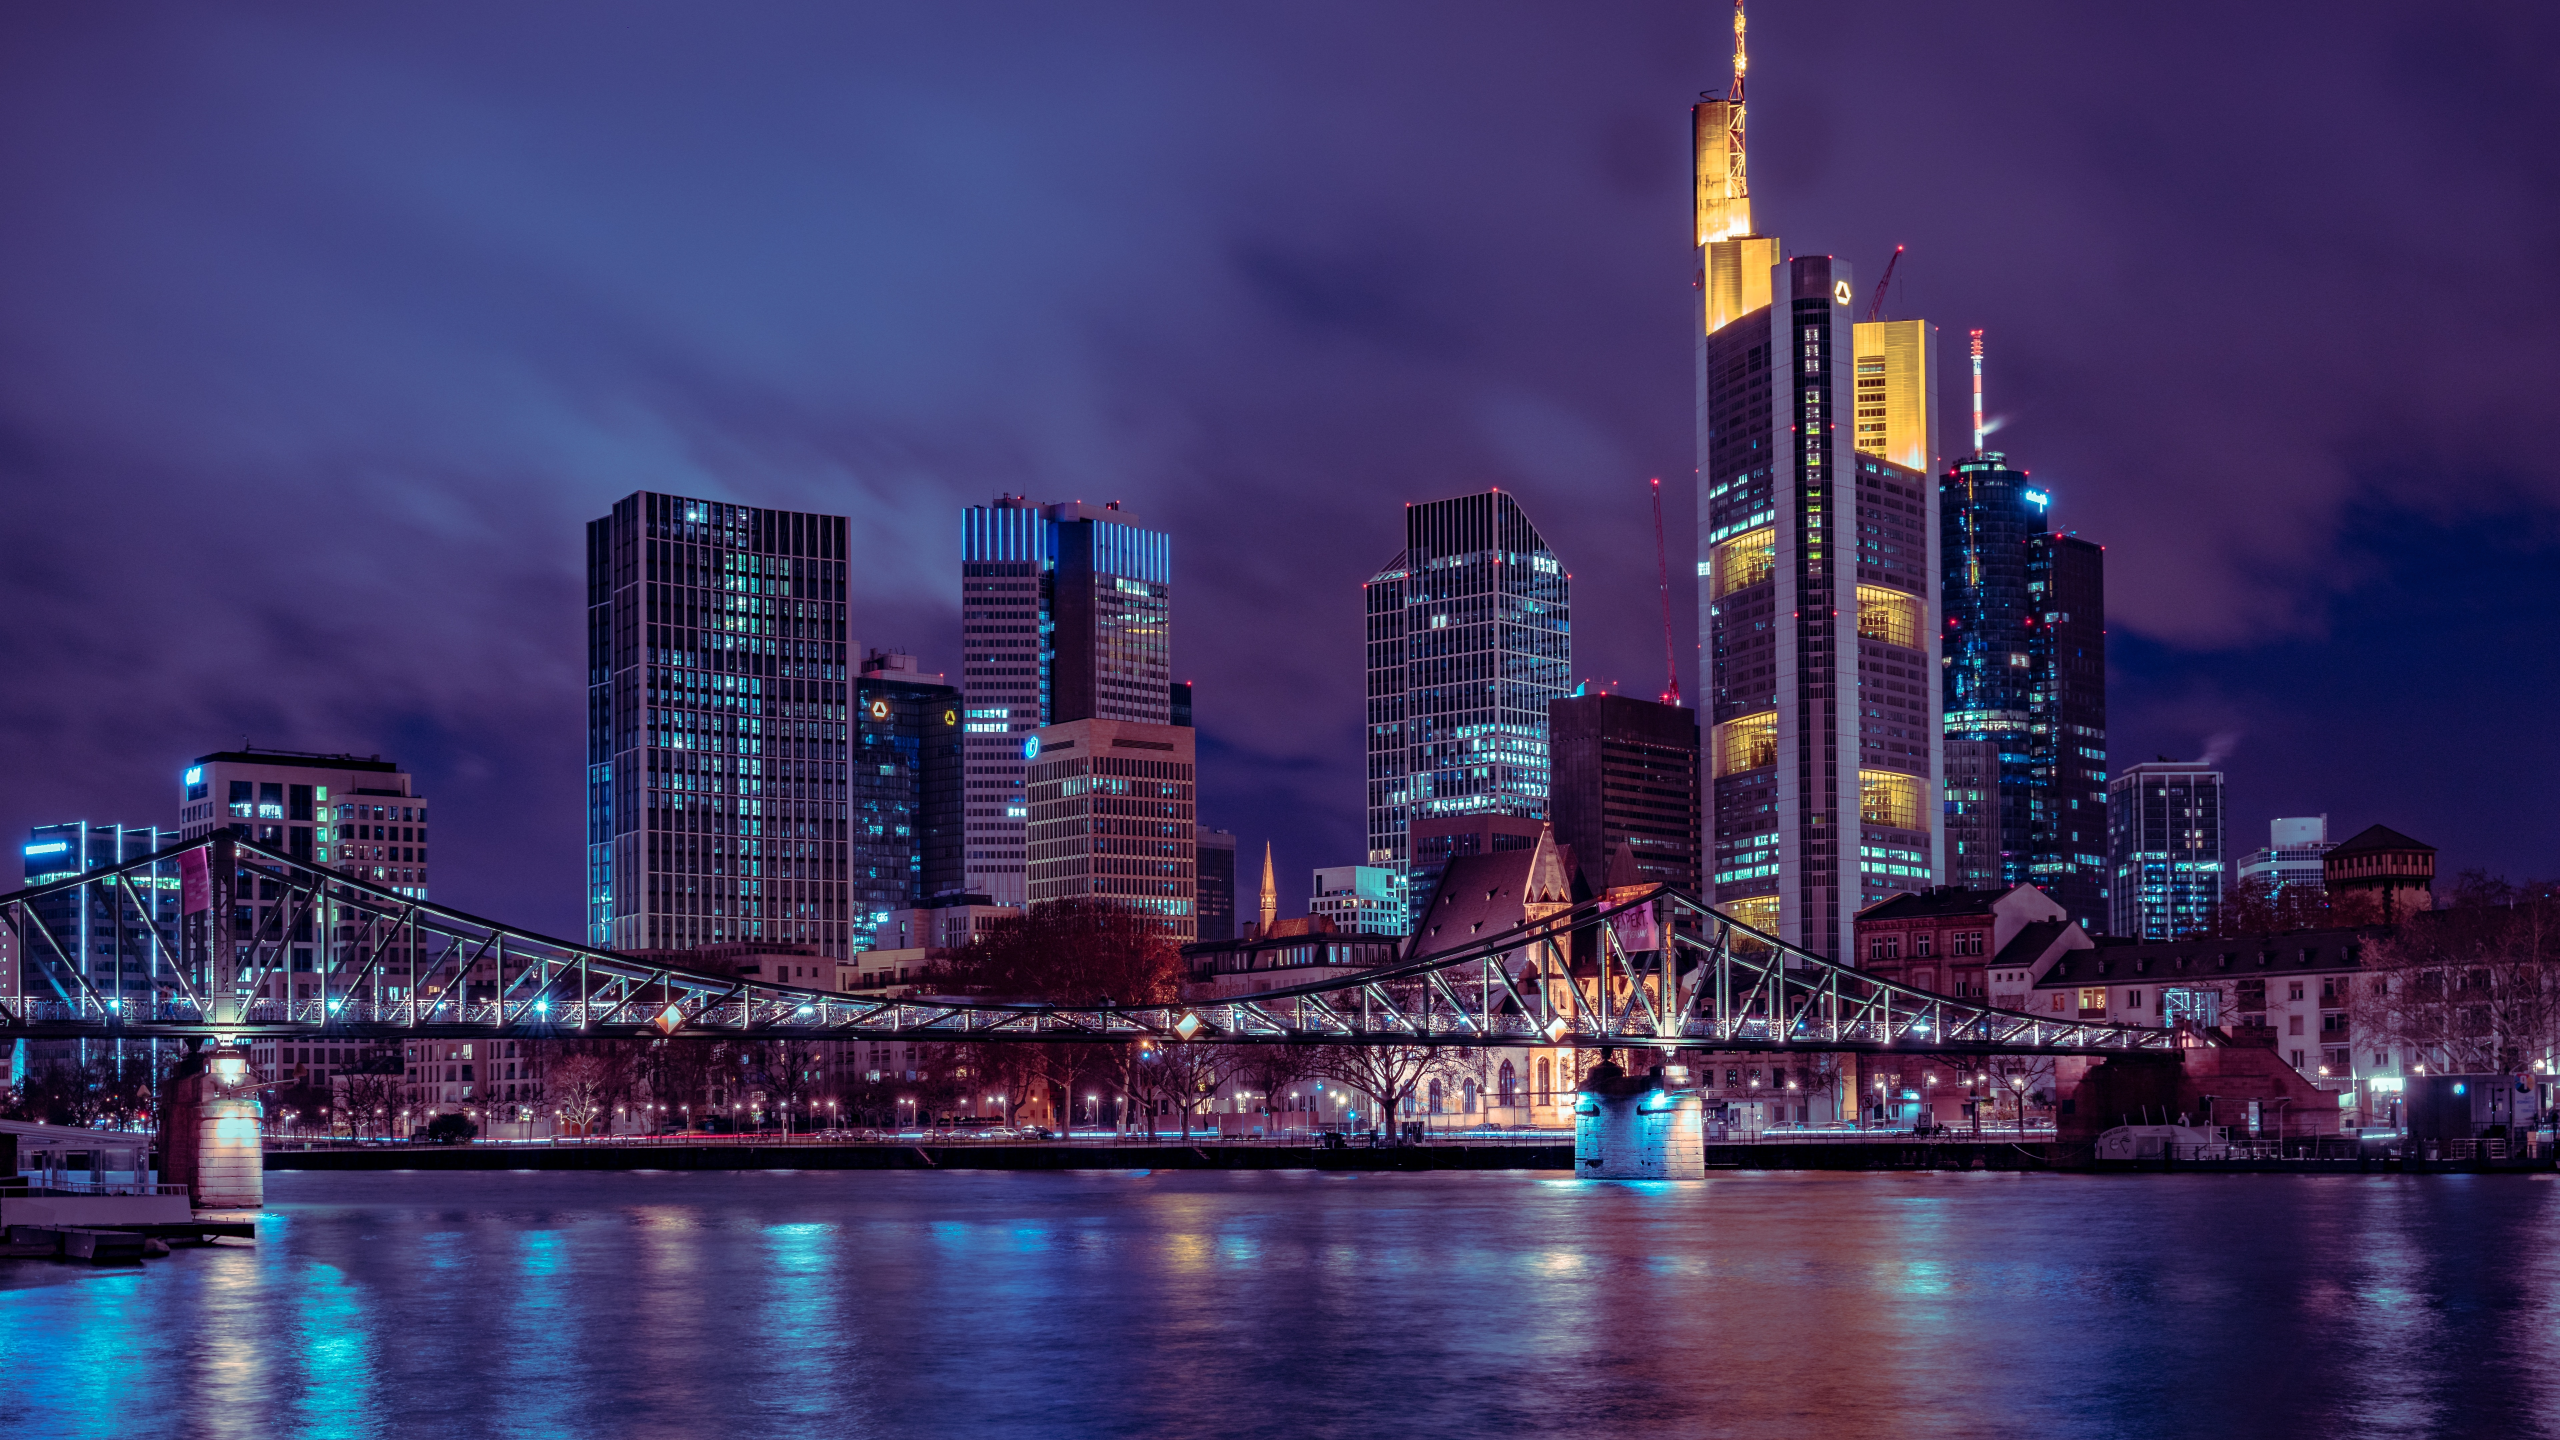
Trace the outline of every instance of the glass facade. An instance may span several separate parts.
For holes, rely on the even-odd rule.
[[[2108,783],[2108,809],[2111,874],[2110,929],[2116,935],[2143,940],[2178,939],[2206,926],[2222,896],[2224,876],[2224,775],[2199,765],[2158,762],[2130,766]]]
[[[1035,507],[1023,497],[1006,495],[962,513],[965,886],[1006,906],[1028,900],[1025,829],[1028,809],[1020,742],[1043,725],[1092,718],[1161,725],[1172,723],[1176,688],[1170,678],[1170,536],[1144,527],[1115,504],[1096,507],[1077,502]]]
[[[959,891],[963,884],[961,693],[908,672],[874,670],[868,662],[857,682],[850,804],[850,880],[855,908],[854,949],[874,949],[874,931],[895,911],[919,907],[936,895]]]
[[[847,663],[846,568],[849,522],[845,517],[760,509],[639,491],[589,526],[588,941],[615,950],[665,950],[747,942],[812,945],[831,959],[849,956],[854,915],[848,876],[851,673]]]
[[[1571,692],[1570,577],[1512,495],[1490,492],[1405,507],[1405,549],[1366,584],[1367,756],[1367,863],[1409,872],[1411,826],[1420,819],[1485,814],[1544,819],[1549,795],[1548,705]]]

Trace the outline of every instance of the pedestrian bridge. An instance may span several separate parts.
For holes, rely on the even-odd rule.
[[[1262,1043],[2104,1055],[2177,1049],[2177,1031],[2008,1012],[1866,975],[1749,927],[1669,886],[1585,902],[1454,949],[1252,996],[1185,1003],[1018,1003],[969,998],[865,997],[653,965],[438,905],[221,833],[135,860],[0,897],[0,921],[17,954],[0,997],[0,1037],[643,1037],[676,1034],[755,1038],[1124,1043],[1139,1040]],[[74,962],[59,931],[78,906],[149,960],[102,977]]]

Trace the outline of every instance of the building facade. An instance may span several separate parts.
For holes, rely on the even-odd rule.
[[[1406,924],[1405,900],[1395,872],[1385,867],[1355,866],[1320,867],[1314,871],[1308,914],[1323,918],[1338,931],[1385,935],[1402,935]]]
[[[2335,845],[2327,837],[2327,815],[2278,818],[2271,821],[2269,845],[2240,858],[2236,867],[2236,882],[2241,888],[2260,887],[2271,897],[2290,889],[2316,894],[2325,890],[2322,857]]]
[[[2381,916],[2392,921],[2432,907],[2437,852],[2433,847],[2377,824],[2328,850],[2322,857],[2324,887],[2333,895],[2366,895],[2376,899]]]
[[[1684,707],[1619,694],[1578,694],[1550,702],[1551,810],[1556,840],[1570,848],[1594,892],[1610,883],[1612,857],[1623,851],[1634,883],[1670,885],[1692,896],[1704,895],[1699,828],[1702,811],[1700,736],[1696,713]]]
[[[1706,831],[1713,899],[1749,923],[1823,955],[1846,955],[1855,911],[1899,891],[1934,883],[1941,869],[1939,639],[1935,600],[1938,491],[1923,472],[1857,451],[1851,441],[1856,286],[1846,265],[1828,256],[1790,259],[1771,282],[1778,298],[1702,337],[1700,377],[1700,573],[1706,707],[1713,731]]]
[[[1229,941],[1236,936],[1236,838],[1231,832],[1202,825],[1196,828],[1195,884],[1200,942]]]
[[[1037,729],[1022,742],[1029,818],[1026,849],[1029,903],[1091,898],[1157,919],[1179,945],[1197,940],[1195,732],[1188,727],[1098,719],[1079,719]]]
[[[2106,817],[2107,760],[2103,548],[2073,535],[2044,531],[2031,539],[2028,548],[2030,690],[2028,743],[2032,775],[2038,785],[2029,836],[2029,879],[2094,933],[2110,917]]]
[[[1367,691],[1367,864],[1398,871],[1409,895],[1419,894],[1413,833],[1420,822],[1485,814],[1544,819],[1549,795],[1548,705],[1571,691],[1570,576],[1512,495],[1496,490],[1406,507],[1404,548],[1365,585]]]
[[[1170,679],[1170,536],[1144,527],[1115,501],[1097,508],[1080,502],[1036,506],[1021,496],[1001,495],[988,506],[967,508],[962,517],[966,889],[1015,906],[1027,901],[1024,738],[1045,724],[1098,718],[1159,726],[1173,723],[1177,687]]]
[[[380,757],[246,748],[200,755],[183,773],[179,834],[192,840],[221,829],[311,863],[326,866],[417,899],[429,897],[428,804],[409,773]]]
[[[2225,878],[2224,776],[2206,765],[2162,761],[2129,766],[2109,781],[2110,934],[2134,941],[2176,940],[2205,927],[2222,898]]]
[[[939,675],[920,671],[914,656],[876,651],[864,660],[856,682],[849,795],[848,872],[855,917],[853,942],[857,949],[872,948],[872,932],[890,913],[922,904],[935,895],[960,890],[964,883],[962,696]]]
[[[589,699],[587,868],[588,942],[616,950],[672,950],[733,943],[809,944],[835,959],[851,954],[855,913],[848,872],[851,674],[845,600],[849,521],[841,516],[753,508],[645,491],[627,496],[588,528]]]

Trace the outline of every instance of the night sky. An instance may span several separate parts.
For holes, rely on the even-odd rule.
[[[1120,501],[1175,534],[1175,671],[1199,683],[1205,820],[1278,847],[1286,914],[1302,909],[1307,869],[1361,856],[1360,582],[1400,547],[1400,504],[1496,485],[1515,491],[1574,573],[1577,672],[1650,695],[1663,659],[1647,477],[1667,480],[1682,688],[1696,693],[1687,104],[1726,81],[1724,10],[1680,5],[827,5],[13,6],[0,19],[0,588],[0,835],[65,818],[174,823],[183,761],[237,743],[385,754],[413,768],[437,809],[439,898],[565,935],[577,927],[583,698],[582,524],[640,487],[855,517],[855,636],[957,670],[957,507],[998,493]],[[1895,243],[1909,247],[1888,313],[1942,326],[1946,450],[1964,446],[1963,331],[1986,329],[1995,443],[2057,492],[2057,522],[2108,545],[2112,761],[2223,756],[2236,853],[2263,843],[2269,816],[2327,811],[2338,836],[2378,820],[2441,846],[2445,867],[2560,873],[2554,615],[2560,570],[2560,303],[2560,11],[2538,6],[1780,5],[1753,14],[1752,167],[1759,230],[1874,273]]]

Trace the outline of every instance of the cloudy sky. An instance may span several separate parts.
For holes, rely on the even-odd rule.
[[[0,19],[0,834],[67,817],[173,822],[183,761],[247,741],[398,757],[438,803],[440,897],[565,934],[578,920],[582,523],[641,487],[855,517],[857,638],[957,667],[956,508],[1002,491],[1123,502],[1176,535],[1176,669],[1200,686],[1208,821],[1276,845],[1290,898],[1308,868],[1360,853],[1358,583],[1399,546],[1400,504],[1495,485],[1515,490],[1574,572],[1579,673],[1650,693],[1663,665],[1647,477],[1666,476],[1678,575],[1693,476],[1686,105],[1725,80],[1725,15],[1713,4],[679,6],[623,4],[17,6]],[[2447,866],[2560,873],[2553,596],[2560,583],[2560,409],[2549,379],[2560,292],[2560,24],[2546,7],[1760,4],[1753,18],[1753,172],[1760,230],[1873,270],[1907,244],[1892,312],[1988,333],[1995,442],[2056,490],[2058,522],[2108,545],[2113,759],[2224,755],[2240,850],[2278,813],[2390,824],[2442,846]],[[1675,603],[1684,689],[1694,689],[1694,601]]]

